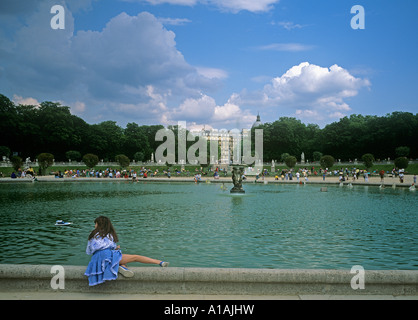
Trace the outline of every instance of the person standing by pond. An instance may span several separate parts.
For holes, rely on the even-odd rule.
[[[90,287],[92,286],[103,283],[104,281],[117,279],[118,272],[127,277],[131,277],[134,275],[132,271],[127,268],[126,264],[133,262],[137,262],[149,264],[156,264],[166,268],[170,263],[138,255],[122,254],[120,246],[116,244],[118,241],[118,237],[114,228],[109,218],[102,216],[95,219],[95,229],[90,233],[86,250],[87,255],[93,255],[84,274],[88,277]]]
[[[384,179],[385,171],[384,170],[380,170],[379,173],[381,179],[381,183],[384,183]]]
[[[399,169],[399,179],[402,184],[404,181],[404,169]]]

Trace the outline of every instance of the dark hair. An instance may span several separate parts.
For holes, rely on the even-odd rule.
[[[118,238],[115,230],[109,218],[108,218],[104,216],[100,216],[96,218],[94,222],[97,223],[97,228],[94,229],[90,234],[88,238],[88,241],[97,235],[103,238],[109,235],[110,235],[114,238],[112,239],[114,242],[118,242]]]

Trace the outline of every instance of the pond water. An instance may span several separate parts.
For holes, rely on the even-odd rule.
[[[386,188],[355,186],[351,189],[347,187],[328,186],[328,192],[320,192],[320,185],[245,184],[246,195],[231,195],[229,191],[233,184],[222,184],[166,183],[116,181],[96,182],[70,182],[14,183],[0,184],[0,244],[2,248],[0,263],[87,265],[90,259],[85,253],[88,235],[94,227],[94,219],[100,215],[109,216],[118,234],[123,253],[139,254],[171,262],[169,266],[178,267],[267,268],[348,269],[355,265],[361,265],[366,269],[407,269],[418,270],[418,192],[411,192],[405,188]],[[72,222],[72,226],[55,226],[55,221],[60,219]]]

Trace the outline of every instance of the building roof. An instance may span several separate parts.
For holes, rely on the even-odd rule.
[[[252,128],[255,128],[261,125],[262,125],[262,124],[259,113],[258,112],[257,118],[253,125],[252,124]]]

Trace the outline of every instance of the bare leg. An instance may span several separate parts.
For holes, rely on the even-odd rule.
[[[132,262],[138,262],[148,264],[160,264],[162,261],[143,256],[137,255],[122,254],[122,258],[119,263],[121,265],[125,265]]]

